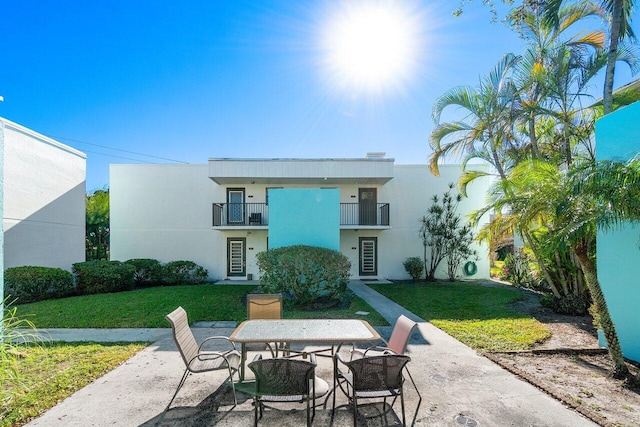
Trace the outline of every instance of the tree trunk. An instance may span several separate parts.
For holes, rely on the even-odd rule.
[[[611,25],[609,37],[610,37],[605,76],[605,80],[603,92],[603,99],[604,115],[608,114],[613,111],[613,91],[615,68],[617,57],[617,49],[620,38],[620,31],[623,12],[623,6],[624,0],[614,0],[611,18]]]
[[[589,258],[586,245],[575,244],[575,252],[583,270],[586,283],[596,308],[599,318],[599,325],[602,329],[606,339],[608,351],[611,358],[614,363],[614,367],[611,374],[614,378],[621,379],[626,379],[629,375],[629,371],[624,359],[613,321],[612,320],[601,288],[596,273],[595,267]]]

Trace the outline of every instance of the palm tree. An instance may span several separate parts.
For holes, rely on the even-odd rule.
[[[511,54],[506,54],[487,77],[483,78],[477,88],[465,86],[451,89],[437,99],[433,105],[432,116],[437,125],[430,135],[430,145],[433,151],[429,161],[431,173],[439,175],[438,165],[440,160],[448,155],[459,154],[467,160],[472,157],[482,156],[494,167],[501,179],[506,178],[504,153],[512,142],[512,104],[515,88],[510,79],[510,72],[520,58]],[[454,105],[466,111],[466,117],[460,120],[440,123],[441,116],[444,110]]]
[[[530,189],[526,194],[519,194],[521,203],[517,201],[510,203],[519,214],[521,221],[528,221],[552,211],[558,216],[554,222],[556,230],[545,243],[551,250],[562,250],[568,245],[578,260],[599,318],[599,324],[605,336],[609,353],[614,363],[613,376],[617,378],[626,378],[629,373],[605,299],[596,274],[594,245],[597,228],[608,230],[612,229],[626,221],[640,221],[640,159],[637,158],[626,163],[588,160],[577,164],[568,172],[559,171],[554,165],[547,162],[531,162],[519,165],[512,173],[511,179]]]
[[[607,114],[613,111],[613,86],[614,82],[615,66],[618,59],[618,53],[619,43],[627,39],[634,39],[635,36],[631,26],[632,15],[635,7],[635,0],[600,0],[601,7],[608,13],[610,18],[609,35],[609,42],[607,54],[607,62],[604,87],[603,92],[604,114]],[[557,15],[558,11],[561,7],[563,0],[550,0],[545,3],[545,17],[547,21],[554,25],[558,25]]]

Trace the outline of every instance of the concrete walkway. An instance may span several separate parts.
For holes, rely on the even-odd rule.
[[[218,372],[190,376],[170,410],[164,411],[185,368],[168,329],[148,329],[144,330],[48,330],[51,339],[109,341],[151,341],[155,342],[119,367],[79,391],[28,425],[33,426],[204,426],[248,426],[253,422],[253,410],[250,398],[240,393],[238,406],[234,407],[230,389],[224,385],[218,388],[225,376]],[[596,425],[529,384],[521,380],[435,327],[357,281],[351,281],[350,288],[393,324],[401,313],[419,322],[418,331],[411,339],[408,352],[412,359],[409,366],[423,399],[416,417],[416,426],[486,426],[587,427]],[[260,425],[281,427],[304,425],[305,410],[302,404],[293,412],[290,405],[282,411],[266,410]],[[228,335],[234,330],[232,325],[220,323],[192,329],[198,341],[212,335]],[[406,410],[408,419],[412,420],[418,401],[417,394],[408,383],[406,390]],[[331,383],[332,367],[330,358],[318,358],[317,374]],[[336,411],[333,426],[352,425],[350,409],[342,408]],[[329,409],[319,409],[313,425],[320,426],[331,425]],[[378,426],[379,419],[360,421],[359,425]],[[391,327],[379,328],[381,335],[388,337]],[[345,398],[338,392],[338,404],[346,404]],[[390,414],[400,416],[399,403]]]

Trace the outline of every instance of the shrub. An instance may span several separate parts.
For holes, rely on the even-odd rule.
[[[560,297],[556,297],[550,294],[543,295],[540,301],[542,306],[552,309],[555,313],[579,316],[583,316],[588,313],[591,302],[590,296],[586,293],[575,295],[572,294]]]
[[[522,287],[526,287],[527,283],[531,280],[531,275],[529,267],[529,259],[525,254],[519,253],[506,255],[500,277],[505,280],[516,286]]]
[[[408,257],[403,263],[404,268],[413,280],[419,280],[422,274],[423,268],[424,268],[424,264],[420,257]]]
[[[132,289],[134,284],[134,277],[136,270],[135,266],[118,261],[95,260],[73,264],[73,271],[76,277],[77,291],[81,295],[124,291]]]
[[[163,268],[164,272],[164,283],[172,285],[185,284],[197,284],[204,283],[208,277],[208,273],[206,269],[191,261],[179,260],[181,261],[173,261],[165,264]]]
[[[320,302],[341,301],[345,296],[347,289],[347,282],[350,276],[350,263],[346,256],[337,251],[318,247],[303,245],[295,245],[257,253],[257,263],[259,268],[261,285],[264,291],[269,293],[281,292],[291,300],[294,305],[316,305]]]
[[[138,258],[140,259],[131,259],[124,262],[128,264],[132,265],[136,268],[134,276],[135,286],[153,286],[162,284],[164,271],[162,265],[158,260],[152,259]]]
[[[5,280],[4,291],[5,295],[10,296],[21,304],[30,302],[63,297],[74,293],[75,289],[73,275],[68,271],[58,268],[32,266],[10,267],[5,272]]]

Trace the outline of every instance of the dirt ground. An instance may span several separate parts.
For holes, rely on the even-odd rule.
[[[603,426],[640,426],[640,390],[627,387],[620,381],[610,378],[607,374],[612,364],[607,352],[598,347],[597,336],[591,317],[569,316],[559,315],[539,305],[537,294],[522,291],[527,298],[514,305],[514,309],[531,315],[548,326],[552,334],[551,338],[527,352],[507,353],[491,353],[486,356],[511,371]],[[637,365],[628,364],[630,369],[634,375],[638,370]]]

